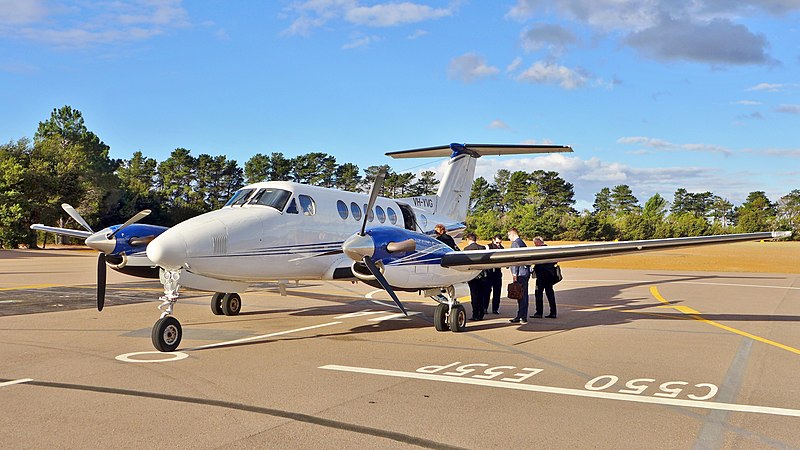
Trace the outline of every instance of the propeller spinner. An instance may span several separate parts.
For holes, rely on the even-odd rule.
[[[97,307],[98,311],[102,311],[105,297],[107,272],[106,257],[107,253],[113,252],[116,246],[115,235],[130,225],[137,222],[151,213],[151,210],[147,209],[139,212],[112,232],[106,232],[103,230],[95,233],[82,216],[70,205],[66,203],[61,205],[68,215],[93,234],[86,238],[85,244],[89,247],[99,251],[97,269]]]
[[[363,262],[381,286],[390,296],[395,303],[406,316],[408,315],[407,311],[382,273],[375,263],[371,258],[374,254],[375,248],[375,244],[371,236],[366,234],[366,229],[369,213],[373,207],[386,175],[386,170],[381,170],[377,175],[370,191],[368,204],[365,209],[365,213],[360,231],[346,240],[342,246],[342,251],[349,257],[355,261],[359,262]],[[408,247],[407,242],[405,247]]]

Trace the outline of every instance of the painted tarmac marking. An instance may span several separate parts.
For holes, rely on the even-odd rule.
[[[343,322],[336,321],[327,323],[316,325],[290,330],[282,331],[264,335],[245,338],[235,340],[212,344],[187,349],[184,351],[192,351],[237,344],[262,339],[298,332],[339,324]]]
[[[11,380],[13,381],[4,382],[0,383],[0,387],[3,387],[33,381],[33,379],[29,378],[23,378],[25,379]]]
[[[34,285],[22,286],[14,287],[0,288],[0,291],[27,290],[25,289],[36,289],[52,287],[74,287],[72,286],[52,284],[41,284],[39,285]],[[77,287],[82,287],[81,285]]]
[[[651,286],[650,292],[656,299],[665,304],[659,308],[672,308],[694,319],[733,333],[794,353],[800,355],[800,350],[786,345],[739,330],[702,317],[700,312],[685,306],[673,305],[660,294],[655,286]]]
[[[187,358],[189,355],[182,352],[169,352],[147,351],[145,352],[138,352],[128,353],[115,357],[115,359],[123,362],[140,363],[155,363],[177,361]],[[168,358],[160,359],[135,359],[134,356],[138,356],[140,355],[152,355],[165,356]]]
[[[685,407],[701,409],[730,411],[796,417],[800,417],[800,410],[774,407],[726,403],[668,398],[647,397],[607,392],[555,387],[490,380],[481,380],[473,378],[460,378],[442,375],[368,368],[334,365],[324,365],[319,369],[356,373],[402,378],[465,384],[552,394],[642,403]]]
[[[137,363],[144,362],[169,362],[181,360],[187,358],[188,354],[181,352],[165,352],[149,351],[147,352],[139,352],[127,353],[114,358],[120,361]],[[328,323],[316,325],[290,330],[229,341],[211,344],[186,349],[183,351],[187,352],[237,344],[272,337],[303,331],[319,328],[342,323],[337,321]],[[131,356],[146,355],[151,354],[164,355],[171,355],[171,358],[159,359],[153,359],[142,360],[130,358]]]

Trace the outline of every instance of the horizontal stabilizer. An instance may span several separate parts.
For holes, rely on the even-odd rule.
[[[92,235],[93,233],[86,231],[55,227],[46,226],[42,224],[34,224],[29,228],[36,230],[53,233],[66,236],[85,239]]]
[[[468,154],[474,157],[487,156],[552,153],[567,152],[573,152],[572,148],[568,146],[509,144],[459,144],[455,143],[448,145],[397,151],[385,153],[386,155],[395,158],[449,157],[459,154]]]

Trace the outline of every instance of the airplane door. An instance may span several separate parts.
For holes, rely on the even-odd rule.
[[[397,203],[402,213],[404,221],[404,225],[406,229],[413,231],[417,230],[416,223],[416,218],[412,209],[409,205],[402,203]]]

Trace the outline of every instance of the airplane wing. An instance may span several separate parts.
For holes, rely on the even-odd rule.
[[[397,151],[386,153],[386,155],[395,158],[447,157],[449,157],[456,151],[471,154],[476,157],[483,156],[492,156],[522,154],[568,152],[574,151],[568,146],[542,145],[525,145],[481,144],[451,144],[449,145]]]
[[[46,226],[42,224],[34,224],[29,228],[36,230],[48,232],[72,237],[86,239],[94,233],[87,231],[64,228]]]
[[[610,242],[554,246],[548,246],[487,250],[474,250],[448,253],[442,256],[441,266],[460,270],[479,270],[491,268],[594,258],[646,251],[662,250],[679,247],[781,238],[792,236],[790,231],[783,231],[692,237]]]

